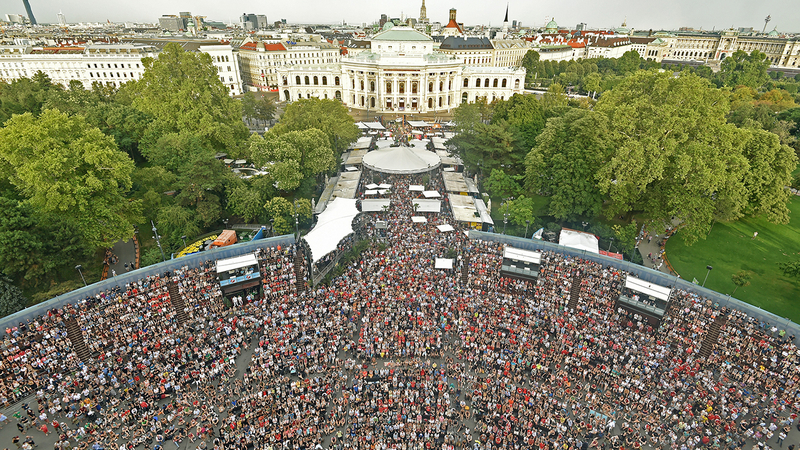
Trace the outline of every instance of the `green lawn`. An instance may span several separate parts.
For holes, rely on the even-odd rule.
[[[685,245],[679,232],[668,241],[666,251],[669,260],[675,270],[686,280],[697,278],[701,284],[707,272],[706,265],[713,266],[705,286],[724,294],[732,293],[735,287],[730,276],[741,270],[753,271],[751,285],[737,289],[734,297],[800,323],[800,280],[794,280],[783,275],[778,266],[782,262],[800,259],[800,198],[794,196],[789,204],[792,219],[788,225],[775,225],[761,218],[746,218],[730,224],[716,223],[706,240],[700,241],[689,247]],[[759,232],[756,240],[752,239],[754,232]]]

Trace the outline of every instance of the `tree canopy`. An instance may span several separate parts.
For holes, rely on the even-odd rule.
[[[285,110],[279,122],[271,131],[279,135],[294,131],[302,131],[312,129],[316,129],[322,132],[327,138],[336,158],[338,158],[349,145],[360,137],[361,133],[354,121],[342,103],[335,100],[315,98],[297,100],[290,104]]]
[[[758,89],[768,81],[767,69],[769,68],[770,62],[765,53],[755,50],[749,54],[742,50],[738,50],[731,55],[727,57],[722,61],[720,75],[721,79],[726,86],[735,87],[740,85],[749,87],[753,89]]]
[[[133,236],[133,224],[140,219],[140,203],[126,199],[126,194],[132,184],[131,179],[134,163],[126,154],[118,150],[113,139],[102,134],[100,130],[90,126],[82,116],[70,116],[54,110],[46,110],[37,118],[29,113],[13,116],[0,131],[0,174],[14,186],[32,207],[49,214],[55,214],[75,224],[88,245],[110,247],[114,242]]]

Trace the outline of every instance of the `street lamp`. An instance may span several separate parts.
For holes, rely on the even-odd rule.
[[[183,235],[182,234],[181,239],[182,239],[184,248],[186,248],[186,242],[185,240],[187,236]]]
[[[85,286],[88,286],[86,281],[82,273],[81,268],[82,270],[82,265],[79,264],[75,266],[75,268],[79,273],[81,278],[84,283]]]
[[[583,221],[581,222],[583,229],[584,233],[585,232],[585,228],[588,224],[588,222]]]
[[[504,212],[503,216],[503,220],[504,224],[503,232],[502,234],[506,235],[506,227],[509,215],[508,212],[508,202],[509,200],[513,200],[513,197],[511,197],[504,199],[506,208],[505,214]]]
[[[614,239],[612,236],[610,239],[609,246],[607,251],[610,252],[610,249],[614,240]]]
[[[702,287],[704,287],[706,281],[710,273],[710,271],[714,268],[710,265],[708,265],[706,266],[707,270],[707,273],[702,284]]]
[[[296,238],[299,239],[299,224],[298,217],[297,204],[297,200],[295,200],[294,203],[294,216],[296,227]]]
[[[530,224],[530,220],[526,220],[526,229],[524,237],[526,240],[527,238],[528,229]]]
[[[165,262],[165,255],[163,251],[163,249],[160,243],[160,237],[158,234],[156,226],[155,226],[153,221],[151,219],[152,230],[154,234],[153,239],[155,239],[160,250],[162,257],[162,262]]]
[[[270,226],[271,237],[274,237],[274,218],[271,218],[270,221],[271,225]]]

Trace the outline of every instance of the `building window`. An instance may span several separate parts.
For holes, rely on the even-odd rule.
[[[386,83],[386,92],[387,94],[391,94],[392,92],[392,81],[391,83],[390,81]]]
[[[433,82],[429,82],[429,87],[428,91],[431,92],[433,92],[434,88],[433,90],[434,85]]]
[[[504,79],[502,81],[502,87],[505,88],[507,87],[507,81],[508,80]]]
[[[319,84],[318,82],[318,78],[319,77],[315,76],[313,78],[313,83],[314,85],[318,85]]]
[[[493,81],[493,87],[496,88],[498,87],[498,79],[495,78]]]
[[[515,81],[515,89],[519,89],[520,85],[520,81],[521,80],[517,79]]]
[[[334,83],[337,86],[341,85],[340,84],[340,80],[338,76],[336,78],[335,76]]]
[[[305,85],[309,85],[310,83],[309,75],[304,77]]]
[[[399,81],[398,92],[401,94],[405,93],[405,81],[401,81],[400,83]]]
[[[301,80],[300,76],[296,76],[296,84],[299,85],[301,84]]]
[[[370,81],[370,92],[375,92],[375,83],[374,81]]]
[[[327,78],[328,77],[324,76],[322,78],[322,85],[327,85]]]

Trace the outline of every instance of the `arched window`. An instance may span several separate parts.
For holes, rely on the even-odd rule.
[[[284,86],[288,84],[288,81],[286,76],[283,76],[282,79],[282,83]]]
[[[418,93],[418,83],[416,82],[412,82],[412,93],[414,94]]]
[[[507,81],[508,80],[504,79],[502,81],[502,87],[505,88],[507,87]]]
[[[337,86],[341,85],[340,84],[340,80],[338,76],[336,78],[335,76],[334,83]]]
[[[309,75],[304,77],[305,85],[309,85],[310,83]]]
[[[351,88],[354,89],[355,89],[355,80],[353,79],[351,79]]]
[[[481,81],[480,79],[476,79],[475,86],[476,87],[480,87],[481,85]]]
[[[301,79],[299,75],[297,76],[296,77],[296,84],[299,85],[301,84]]]
[[[340,101],[341,101],[341,91],[337,91],[339,90],[335,91],[335,98]]]
[[[363,95],[360,98],[360,106],[362,106],[362,108],[365,104],[365,99]]]
[[[327,85],[327,78],[328,77],[324,76],[322,78],[322,85]]]
[[[290,95],[289,90],[284,90],[284,93],[285,101],[290,101],[291,99]]]
[[[520,85],[520,81],[521,80],[517,79],[515,81],[515,89],[519,89]]]
[[[376,101],[374,97],[371,97],[370,102],[370,107],[374,108],[376,103]]]
[[[405,93],[405,85],[406,85],[405,81],[401,81],[400,83],[399,81],[399,87],[398,92],[402,94]]]
[[[484,87],[488,87],[490,86],[490,82],[488,78],[486,78],[484,82]]]
[[[462,103],[467,103],[468,99],[468,95],[465,91],[462,95]]]
[[[315,76],[313,78],[313,83],[314,85],[318,85],[319,84],[318,82],[318,78],[319,77]]]
[[[387,94],[391,94],[392,92],[392,83],[393,82],[390,81],[386,82],[386,92]]]
[[[441,80],[439,83],[439,90],[440,92],[443,91],[443,83]]]
[[[428,108],[433,108],[433,98],[429,98],[428,101]]]
[[[433,92],[434,88],[434,84],[433,82],[429,82],[429,85],[428,92]]]
[[[375,83],[374,81],[370,81],[370,92],[375,92]]]
[[[364,91],[364,88],[365,84],[363,80],[361,80],[360,83],[360,90],[363,91]]]
[[[464,88],[468,87],[468,79],[465,78],[463,83],[463,87],[466,87]]]
[[[495,78],[493,81],[493,87],[496,88],[498,87],[498,79]]]

